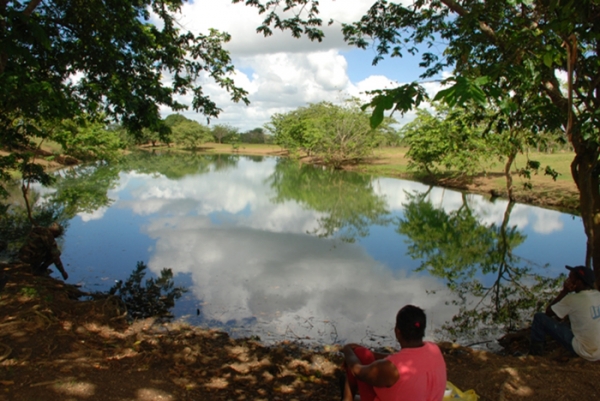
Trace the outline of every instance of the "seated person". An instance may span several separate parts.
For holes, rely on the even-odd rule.
[[[544,350],[546,335],[551,336],[574,355],[578,355],[590,361],[600,360],[600,292],[594,288],[595,282],[593,270],[584,266],[573,267],[565,266],[570,272],[563,285],[563,289],[547,308],[545,313],[535,313],[531,329],[531,336],[530,355],[541,355]],[[561,319],[568,317],[571,323],[556,321],[554,317]]]
[[[423,310],[413,305],[407,305],[397,313],[394,331],[396,338],[400,344],[401,350],[393,355],[374,353],[364,347],[354,344],[349,344],[343,347],[346,370],[346,380],[343,397],[343,401],[352,401],[358,391],[361,401],[439,401],[443,399],[446,386],[446,365],[442,354],[438,346],[433,343],[423,341],[426,325],[426,317]]]
[[[32,269],[33,274],[39,275],[46,274],[49,266],[54,263],[61,273],[64,280],[68,279],[68,275],[64,269],[62,262],[60,258],[61,253],[57,245],[55,238],[61,235],[63,231],[62,227],[57,223],[53,223],[48,227],[34,226],[30,232],[26,241],[19,251],[19,258],[22,262],[30,265]]]

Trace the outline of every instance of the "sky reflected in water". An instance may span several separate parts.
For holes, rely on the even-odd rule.
[[[71,220],[63,243],[63,259],[72,282],[81,283],[88,290],[107,290],[116,280],[127,278],[139,260],[146,262],[154,274],[167,267],[174,271],[177,284],[187,286],[190,290],[176,306],[175,313],[194,324],[225,329],[239,336],[257,335],[266,342],[284,339],[303,339],[327,343],[348,341],[387,345],[394,344],[392,328],[397,310],[405,304],[413,303],[425,309],[428,317],[428,338],[434,338],[436,330],[459,310],[450,302],[453,296],[444,280],[416,270],[422,262],[407,255],[408,240],[398,233],[397,219],[402,219],[409,193],[429,191],[427,201],[449,213],[460,209],[466,202],[479,223],[501,225],[508,202],[500,200],[492,204],[482,197],[439,188],[430,188],[420,183],[386,178],[358,183],[371,191],[365,195],[340,192],[338,203],[367,202],[380,210],[379,215],[357,221],[344,210],[334,220],[327,207],[319,207],[319,199],[332,195],[337,189],[318,189],[311,199],[292,196],[294,186],[314,187],[314,176],[303,177],[299,184],[282,182],[283,178],[274,179],[280,162],[275,158],[256,159],[242,157],[219,169],[213,163],[197,174],[191,173],[172,178],[158,172],[121,171],[113,188],[107,192],[112,205],[79,214]],[[545,274],[556,275],[563,273],[565,264],[580,264],[583,260],[585,239],[580,218],[550,210],[517,204],[512,210],[509,221],[526,239],[511,252],[537,266],[549,265]],[[387,224],[370,224],[384,214]]]

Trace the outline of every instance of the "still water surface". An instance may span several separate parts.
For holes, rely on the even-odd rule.
[[[374,178],[304,166],[284,159],[240,156],[134,155],[119,165],[67,172],[47,197],[66,200],[66,209],[73,212],[63,241],[63,260],[70,275],[69,282],[80,283],[86,290],[106,290],[117,280],[126,280],[138,261],[144,261],[155,275],[164,267],[172,268],[177,283],[190,289],[176,305],[174,313],[196,325],[224,329],[237,336],[257,335],[266,342],[288,339],[319,343],[350,342],[391,345],[396,310],[407,303],[424,307],[428,317],[427,337],[438,339],[461,336],[439,330],[466,306],[472,308],[498,305],[498,299],[490,299],[486,288],[509,290],[505,298],[518,297],[509,281],[516,276],[522,287],[534,283],[533,275],[553,278],[564,272],[564,265],[583,261],[585,239],[580,218],[559,212],[497,200],[492,203],[482,197],[392,178]],[[88,201],[76,200],[64,194],[84,191],[85,186],[96,192]],[[481,286],[465,292],[469,284],[481,282]],[[525,310],[519,321],[527,320],[531,311]]]

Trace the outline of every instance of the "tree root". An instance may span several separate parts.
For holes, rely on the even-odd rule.
[[[4,353],[1,355],[0,356],[0,362],[1,362],[7,358],[12,352],[12,348],[5,344],[1,343],[0,342],[0,347],[4,347],[6,349]]]

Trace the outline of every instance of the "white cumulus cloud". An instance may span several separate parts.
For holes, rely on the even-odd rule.
[[[263,126],[274,113],[284,113],[305,105],[322,101],[339,103],[351,96],[367,100],[363,93],[369,90],[394,87],[398,83],[390,77],[375,75],[365,77],[356,82],[352,82],[348,73],[348,62],[343,52],[350,49],[343,39],[340,24],[358,21],[373,4],[373,0],[333,0],[321,2],[319,16],[324,22],[321,28],[326,35],[322,42],[311,41],[305,37],[293,38],[290,32],[274,29],[272,35],[267,37],[256,31],[266,15],[259,15],[257,9],[240,4],[232,4],[230,0],[200,0],[185,4],[177,18],[182,30],[188,30],[197,34],[208,34],[210,28],[231,34],[231,41],[224,46],[230,52],[237,70],[231,75],[237,85],[249,92],[250,106],[233,103],[228,93],[206,77],[201,80],[204,91],[222,110],[217,123],[233,125],[243,131]],[[205,122],[205,117],[190,110],[182,112],[186,117]],[[191,105],[191,96],[183,96],[178,101]],[[161,110],[163,117],[173,112],[164,106]],[[408,113],[403,120],[414,119],[413,113]],[[365,53],[366,58],[372,57],[372,53]],[[335,22],[331,25],[327,25],[330,19]]]

